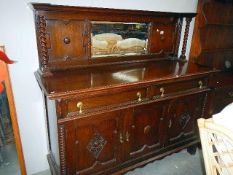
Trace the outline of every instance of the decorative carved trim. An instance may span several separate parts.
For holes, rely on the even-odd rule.
[[[87,37],[87,43],[85,43],[84,47],[85,45],[85,52],[87,52],[87,57],[90,58],[91,58],[91,51],[92,53],[91,48],[91,36],[90,38],[91,34],[90,20],[89,22],[89,20],[85,20],[84,23],[84,35],[86,39]]]
[[[182,28],[183,20],[183,18],[179,18],[178,22],[177,23],[176,29],[177,31],[176,32],[177,36],[175,45],[174,50],[174,56],[177,56],[178,54],[180,41]]]
[[[87,146],[88,151],[93,154],[93,155],[96,159],[98,158],[100,154],[107,142],[97,131],[93,136],[89,142]]]
[[[47,64],[48,66],[48,60],[49,58],[47,46],[46,33],[46,21],[44,16],[38,15],[37,18],[37,29],[39,34],[38,38],[40,50],[40,63],[42,74],[51,74],[48,69]]]
[[[181,54],[180,59],[185,62],[186,60],[186,50],[188,37],[190,25],[192,18],[186,18],[186,25],[184,35],[183,44]]]
[[[66,173],[66,164],[65,149],[65,132],[64,125],[59,125],[59,131],[58,133],[59,141],[60,157],[60,163],[61,175],[65,175]]]
[[[203,106],[202,109],[201,118],[205,118],[205,116],[206,106],[208,93],[205,93],[205,96],[203,102],[205,104],[201,105]]]

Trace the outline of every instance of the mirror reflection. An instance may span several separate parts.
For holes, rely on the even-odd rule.
[[[118,56],[131,55],[136,55],[145,54],[147,53],[148,31],[148,24],[144,23],[132,23],[110,22],[92,22],[91,42],[91,47],[92,57]]]

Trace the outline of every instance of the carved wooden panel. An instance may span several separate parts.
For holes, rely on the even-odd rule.
[[[83,59],[87,59],[88,53],[88,43],[87,39],[88,33],[88,28],[89,24],[87,21],[71,20],[63,20],[49,19],[45,22],[47,22],[47,32],[49,44],[47,44],[49,57],[50,57],[49,62],[50,66],[53,66],[54,63],[68,64],[73,61]]]
[[[175,23],[171,24],[162,24],[152,23],[151,25],[150,42],[150,53],[162,53],[160,52],[168,53],[172,53],[173,49],[173,46],[174,48],[176,44],[175,39],[175,33],[176,25]]]
[[[133,113],[130,123],[129,121],[129,126],[126,132],[129,132],[130,138],[129,143],[128,141],[129,146],[129,150],[128,155],[131,158],[135,158],[137,157],[156,150],[157,149],[161,147],[162,143],[163,123],[165,119],[166,105],[167,107],[166,102],[157,102],[149,104],[138,106],[133,109]]]
[[[169,111],[168,117],[166,123],[168,129],[167,134],[167,144],[173,144],[186,139],[192,139],[192,137],[196,135],[195,134],[194,132],[197,127],[196,122],[197,118],[201,118],[203,113],[203,110],[202,110],[205,99],[205,93],[200,93],[202,94],[199,94],[188,96],[179,97],[179,98],[172,100],[169,106],[168,113]]]
[[[97,131],[92,137],[87,146],[88,151],[93,154],[93,156],[97,159],[99,156],[104,147],[107,142]]]
[[[120,120],[119,112],[108,112],[101,114],[93,115],[89,117],[82,118],[71,121],[67,123],[66,136],[66,146],[67,168],[67,174],[91,174],[97,171],[105,170],[107,167],[109,168],[116,164],[118,159],[118,135],[117,137],[119,126]]]

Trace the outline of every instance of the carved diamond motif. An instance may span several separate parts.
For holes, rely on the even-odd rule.
[[[93,154],[94,157],[97,158],[98,158],[99,155],[107,142],[99,133],[95,133],[89,142],[87,146],[88,151]]]

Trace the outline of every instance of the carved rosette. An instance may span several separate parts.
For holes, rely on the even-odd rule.
[[[95,133],[89,142],[87,146],[88,151],[97,159],[101,152],[107,142],[98,132],[96,133]]]
[[[60,163],[61,175],[65,175],[66,173],[66,164],[65,149],[65,130],[63,125],[59,126],[59,140],[60,156]]]
[[[186,25],[184,33],[183,44],[180,58],[182,61],[186,61],[186,50],[188,37],[190,25],[192,18],[186,18]]]
[[[46,21],[44,16],[38,15],[37,18],[37,29],[39,33],[39,38],[38,36],[40,51],[40,61],[41,59],[40,63],[42,72],[46,72],[48,68],[47,69],[48,61],[48,57],[49,59],[48,53],[46,37]]]

